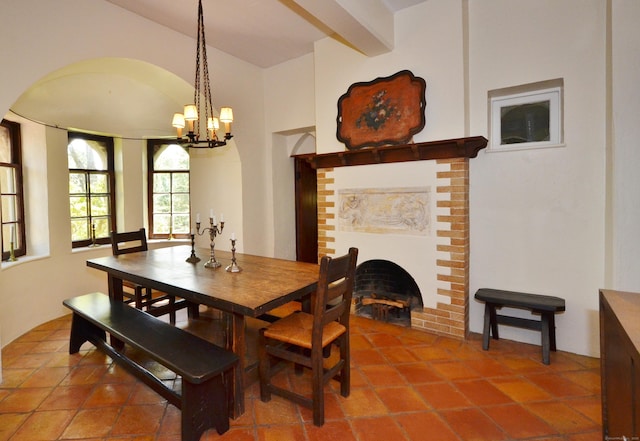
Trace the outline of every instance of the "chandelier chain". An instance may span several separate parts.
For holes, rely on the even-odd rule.
[[[220,119],[214,116],[207,55],[204,19],[202,0],[198,0],[198,14],[196,59],[194,87],[194,104],[187,104],[184,108],[184,114],[174,113],[172,124],[177,130],[179,143],[184,142],[188,147],[199,148],[209,147],[207,148],[220,147],[226,145],[226,141],[232,138],[230,124],[234,121],[231,107],[221,107],[220,112]],[[223,140],[219,140],[217,134],[220,122],[224,122],[226,132]],[[203,130],[206,134],[206,140],[200,140],[200,122],[205,126]],[[186,142],[182,141],[182,131],[185,127],[188,121],[188,130]]]

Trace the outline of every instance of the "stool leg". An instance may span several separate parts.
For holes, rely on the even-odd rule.
[[[493,337],[493,339],[498,340],[499,338],[498,325],[496,309],[496,304],[491,303],[489,304],[490,310],[490,315],[491,333]]]
[[[484,319],[483,334],[483,350],[489,350],[490,324],[490,317],[491,315],[490,310],[490,306],[487,302],[485,305]]]
[[[550,348],[552,351],[556,351],[556,342],[555,321],[555,313],[551,313],[550,315],[549,313],[549,322],[550,344]]]
[[[549,313],[542,313],[541,318],[541,326],[542,348],[542,354],[543,362],[546,366],[550,364],[550,324]]]

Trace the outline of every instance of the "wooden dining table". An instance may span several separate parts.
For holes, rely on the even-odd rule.
[[[196,304],[206,305],[228,313],[230,318],[226,332],[226,349],[233,351],[239,358],[239,362],[233,374],[230,413],[232,419],[242,415],[245,409],[244,399],[246,356],[245,326],[247,317],[257,318],[286,303],[306,298],[316,290],[319,268],[316,264],[236,253],[236,261],[242,272],[228,272],[224,269],[231,261],[231,252],[216,251],[216,258],[223,266],[216,268],[205,268],[204,263],[209,253],[208,249],[196,250],[202,261],[195,263],[186,262],[191,254],[191,246],[185,245],[154,249],[147,251],[116,256],[107,256],[87,260],[87,266],[108,273],[109,293],[113,300],[123,301],[122,280],[128,280],[179,297]]]

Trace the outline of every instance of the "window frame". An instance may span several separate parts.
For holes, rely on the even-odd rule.
[[[7,166],[15,170],[16,178],[16,184],[15,193],[0,193],[3,194],[15,194],[17,201],[17,206],[16,221],[12,222],[5,222],[1,215],[2,210],[0,205],[0,221],[4,227],[5,224],[12,224],[17,227],[16,236],[18,240],[18,244],[14,249],[14,258],[27,255],[26,236],[26,228],[24,202],[24,191],[22,165],[21,127],[20,123],[3,119],[1,119],[0,124],[8,130],[10,139],[11,159],[12,163],[0,163],[3,166]],[[4,251],[4,228],[0,228],[0,251],[2,251],[2,261],[8,260],[10,256],[10,251]]]
[[[191,166],[188,171],[176,169],[156,171],[154,168],[154,157],[156,149],[163,145],[171,144],[171,140],[163,139],[147,139],[147,190],[148,222],[149,226],[148,233],[148,239],[161,239],[170,240],[171,238],[178,239],[190,239],[190,232],[184,233],[178,233],[160,234],[154,232],[154,207],[153,203],[154,193],[154,185],[153,187],[155,173],[183,173],[187,172],[189,175],[189,199],[191,202]],[[190,226],[191,224],[191,203],[189,212]],[[188,155],[189,150],[185,149]]]
[[[105,143],[107,154],[107,168],[106,173],[108,177],[109,193],[110,200],[109,207],[110,229],[108,237],[96,238],[94,243],[102,245],[111,243],[110,236],[111,231],[117,232],[116,212],[115,167],[114,139],[111,137],[79,132],[74,132],[68,131],[68,145],[75,139],[96,141]],[[93,239],[90,237],[87,239],[72,241],[72,248],[77,248],[86,247],[93,244]],[[82,169],[76,169],[68,168],[68,173],[87,173],[88,175],[100,173],[104,174],[106,170]],[[88,217],[90,221],[93,216],[89,210]],[[71,192],[68,197],[71,198]],[[69,205],[72,200],[69,199]]]
[[[490,140],[487,151],[493,152],[555,147],[564,147],[563,112],[563,103],[564,81],[561,77],[557,79],[549,80],[489,91],[488,95],[489,113],[489,133]],[[508,143],[502,143],[503,127],[503,112],[507,109],[512,108],[516,109],[534,105],[548,102],[549,112],[546,127],[549,132],[549,139],[540,141],[530,140]],[[523,118],[520,122],[526,122]]]

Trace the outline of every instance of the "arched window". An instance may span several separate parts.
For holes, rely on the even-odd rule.
[[[113,139],[108,137],[70,132],[68,146],[69,188],[72,240],[73,248],[97,244],[110,244],[110,232],[114,229],[115,209],[115,184]]]
[[[12,247],[14,257],[26,255],[25,232],[24,203],[23,193],[20,124],[3,119],[0,123],[0,217],[1,223],[0,236],[2,247],[2,261],[10,258]]]
[[[190,159],[188,151],[180,145],[169,143],[164,140],[148,140],[148,166],[149,176],[148,180],[149,190],[149,238],[188,238],[190,233]]]

